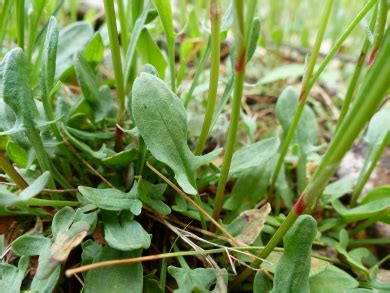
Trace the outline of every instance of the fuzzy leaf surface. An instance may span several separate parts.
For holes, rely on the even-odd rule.
[[[157,77],[147,73],[141,73],[140,77],[136,79],[133,89],[133,97],[132,106],[134,118],[137,126],[147,146],[154,157],[158,160],[166,164],[172,169],[175,174],[175,178],[180,186],[185,192],[193,195],[197,193],[195,181],[195,170],[200,166],[212,160],[216,155],[216,151],[203,156],[194,156],[187,144],[187,121],[185,109],[181,101],[168,87],[162,80]]]

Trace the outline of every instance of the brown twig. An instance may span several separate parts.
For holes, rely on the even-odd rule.
[[[98,177],[110,187],[113,188],[115,188],[115,186],[111,183],[94,168],[83,158],[68,140],[64,138],[64,142],[70,149],[75,156],[89,169],[92,173]]]
[[[239,241],[234,238],[227,230],[210,215],[200,206],[171,181],[156,169],[148,162],[146,162],[146,165],[169,185],[181,196],[187,201],[190,203],[200,212],[207,218],[224,234],[229,238],[229,242],[234,245],[237,246],[243,246],[243,244]]]

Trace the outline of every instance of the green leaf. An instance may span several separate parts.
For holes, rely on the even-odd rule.
[[[89,239],[82,243],[82,250],[83,250],[81,255],[82,261],[82,265],[90,264],[94,261],[92,260],[101,254],[102,248],[98,243],[90,239]],[[83,274],[85,278],[85,276],[87,272]]]
[[[178,285],[178,289],[174,290],[175,293],[180,293],[203,292],[203,293],[210,292],[221,292],[226,291],[227,281],[227,274],[226,270],[217,271],[217,270],[209,268],[199,268],[192,270],[188,268],[180,268],[172,266],[168,266],[168,273],[174,277]],[[211,291],[211,287],[217,282],[215,289]],[[222,282],[217,281],[217,273]]]
[[[310,153],[313,150],[313,146],[316,142],[318,137],[318,126],[315,115],[311,109],[306,105],[300,119],[293,139],[291,144],[298,144],[301,150],[306,154]],[[281,94],[277,100],[276,109],[276,114],[282,126],[284,133],[287,134],[298,106],[298,92],[291,87],[287,87]]]
[[[352,268],[357,270],[364,274],[367,277],[369,277],[369,273],[367,269],[365,267],[362,262],[362,259],[367,257],[368,255],[369,257],[369,251],[365,248],[359,248],[349,251],[347,251],[347,250],[349,239],[348,231],[344,229],[341,229],[339,235],[339,241],[340,242],[336,243],[335,247],[338,253],[343,256],[346,261]]]
[[[74,220],[75,212],[71,207],[65,207],[61,209],[54,215],[51,228],[52,230],[53,238],[56,238],[59,232],[65,230],[66,230],[70,227]]]
[[[170,207],[162,201],[165,199],[163,195],[166,189],[167,185],[165,184],[157,184],[155,185],[151,183],[140,178],[138,182],[133,184],[138,184],[137,189],[139,197],[142,202],[156,211],[162,215],[170,215],[171,211]]]
[[[129,166],[130,162],[137,160],[138,156],[138,150],[134,148],[130,148],[102,159],[102,163],[106,166],[115,169],[121,169]]]
[[[176,79],[175,74],[176,76],[175,59],[175,38],[176,36],[174,30],[172,13],[171,2],[170,0],[151,0],[157,10],[160,19],[165,33],[167,50],[170,68],[171,88],[175,91],[176,87],[175,82],[176,84]]]
[[[142,203],[137,197],[136,191],[131,190],[130,192],[126,193],[116,189],[97,189],[89,187],[83,186],[79,186],[78,189],[81,194],[87,199],[95,205],[100,208],[112,211],[119,211],[128,209],[135,215],[140,215],[142,207]]]
[[[34,278],[32,283],[31,285],[31,289],[33,292],[52,293],[55,288],[59,279],[61,271],[61,267],[60,266],[56,266],[53,271],[48,277],[44,279],[40,279],[37,277]]]
[[[165,32],[167,40],[167,44],[168,46],[172,46],[175,38],[175,34],[173,24],[172,11],[171,4],[169,0],[152,0],[153,3],[157,10]]]
[[[6,189],[2,187],[0,189],[0,205],[5,206],[13,205],[13,204],[26,202],[30,199],[39,194],[45,187],[51,179],[51,176],[49,172],[45,172],[36,179],[36,180],[20,193],[18,196],[10,192]]]
[[[384,199],[388,198],[390,195],[390,185],[383,185],[385,186],[381,186],[370,191],[359,201],[359,204],[365,204],[372,201]]]
[[[12,141],[8,141],[6,147],[6,151],[7,155],[11,161],[15,162],[18,166],[22,168],[26,168],[28,164],[28,154],[26,150],[18,144]]]
[[[342,270],[332,265],[328,265],[325,269],[318,273],[310,277],[309,281],[311,293],[317,293],[340,292],[349,292],[348,290],[358,287],[359,283],[357,280]]]
[[[124,70],[125,78],[125,83],[126,85],[129,81],[130,75],[133,62],[134,56],[141,32],[146,22],[149,15],[153,13],[154,9],[153,11],[151,4],[145,7],[142,13],[135,22],[129,46],[128,46],[125,58]]]
[[[25,128],[30,129],[35,127],[35,122],[34,124],[35,117],[38,117],[38,111],[33,98],[30,86],[30,68],[23,50],[19,48],[15,48],[8,53],[4,58],[4,70],[3,91],[2,95],[5,102],[15,113],[18,119],[22,121]]]
[[[85,143],[77,139],[72,135],[69,132],[63,123],[61,126],[61,130],[73,145],[84,152],[92,158],[95,159],[100,160],[106,157],[107,157],[106,147],[103,145],[100,150],[96,151],[92,150],[90,146]]]
[[[239,173],[238,178],[234,186],[230,196],[227,198],[223,206],[226,209],[233,211],[235,216],[236,215],[241,212],[252,208],[266,195],[271,175],[272,168],[268,162],[244,170]]]
[[[107,244],[116,249],[124,251],[129,251],[142,248],[148,249],[151,243],[151,237],[138,222],[133,219],[133,215],[129,211],[124,211],[118,216],[117,212],[103,211],[102,210],[102,214],[104,226],[104,233]]]
[[[56,66],[57,52],[59,36],[59,32],[57,26],[57,21],[55,17],[51,16],[49,20],[44,47],[42,59],[40,84],[43,98],[43,103],[45,108],[48,107],[47,104],[52,102],[49,99],[49,95],[54,85]]]
[[[339,198],[344,195],[353,191],[353,181],[351,177],[344,177],[328,185],[323,192],[323,200],[327,203]]]
[[[255,52],[260,34],[261,25],[260,20],[257,16],[255,19],[254,17],[252,28],[250,35],[247,53],[246,60],[246,62],[249,62],[253,56],[253,55]]]
[[[104,47],[103,40],[101,34],[97,32],[87,46],[84,52],[83,56],[88,63],[97,64],[98,64],[103,60],[104,54]]]
[[[283,239],[284,245],[284,252],[277,266],[274,279],[274,287],[271,292],[301,293],[310,292],[309,285],[309,278],[312,242],[316,234],[316,222],[310,215],[304,215],[299,217]]]
[[[376,200],[370,201],[364,204],[362,204],[357,207],[351,209],[347,209],[338,199],[332,202],[333,207],[336,211],[339,214],[345,219],[350,222],[353,222],[373,217],[380,214],[384,211],[390,207],[390,196]]]
[[[83,140],[91,141],[102,140],[108,140],[113,138],[115,134],[114,132],[94,131],[93,132],[85,131],[73,128],[72,128],[68,126],[65,128],[73,135],[77,138]]]
[[[235,175],[245,170],[246,170],[261,166],[265,166],[270,159],[274,157],[278,149],[280,143],[278,138],[269,138],[243,147],[235,152],[233,156],[230,170],[229,175]]]
[[[233,0],[229,0],[227,6],[225,13],[222,18],[221,23],[221,35],[226,35],[228,31],[233,23],[233,18],[234,20],[233,13],[234,15],[233,8]],[[222,39],[226,38],[226,36],[223,36]]]
[[[194,40],[190,39],[186,39],[181,42],[180,43],[180,54],[179,52],[180,60],[179,69],[177,75],[177,86],[179,86],[184,78],[186,72],[187,66],[187,65],[190,61],[191,56],[194,49]]]
[[[143,64],[151,64],[156,68],[161,79],[164,79],[165,75],[165,71],[168,64],[165,58],[157,44],[156,44],[148,30],[146,28],[141,31],[137,45],[137,51],[141,56]]]
[[[0,263],[0,273],[1,277],[0,282],[0,292],[17,293],[21,292],[21,288],[22,282],[26,274],[26,272],[29,266],[29,256],[22,256],[19,260],[18,267],[5,263]]]
[[[144,280],[143,293],[164,293],[165,291],[161,288],[159,282],[156,280],[151,278],[147,278]]]
[[[60,31],[57,55],[56,66],[56,78],[60,77],[72,66],[73,62],[73,57],[76,53],[85,49],[93,36],[94,32],[93,28],[90,23],[84,22],[75,22]]]
[[[12,251],[17,255],[22,256],[32,256],[41,255],[49,251],[51,244],[51,243],[50,239],[39,235],[22,235],[13,242],[11,246],[12,247]]]
[[[195,181],[195,170],[200,166],[212,160],[217,154],[215,151],[204,156],[194,156],[187,144],[187,122],[185,109],[180,99],[169,89],[165,83],[158,78],[148,73],[142,73],[136,80],[133,87],[133,94],[132,107],[135,122],[149,150],[156,159],[166,164],[172,169],[175,174],[175,178],[179,184],[186,193],[193,194],[197,193]]]
[[[29,64],[25,55],[25,54],[21,48],[15,48],[8,53],[5,57],[4,83],[3,88],[3,97],[4,101],[14,112],[17,118],[15,125],[22,124],[24,129],[24,133],[30,142],[36,153],[39,164],[44,171],[49,171],[51,168],[50,163],[41,138],[36,126],[35,119],[39,117],[38,111],[32,95]]]
[[[275,82],[280,80],[284,80],[288,78],[295,78],[303,75],[304,69],[304,65],[296,64],[292,64],[290,65],[284,65],[271,70],[265,74],[265,75],[259,82],[254,85],[251,85],[251,87],[256,87]]]
[[[364,139],[368,144],[373,145],[380,145],[386,137],[390,131],[390,108],[384,108],[375,114],[372,118],[369,124],[366,135],[365,135]]]
[[[79,84],[84,97],[94,111],[94,115],[97,122],[103,120],[111,109],[111,103],[104,97],[102,92],[99,88],[96,80],[94,72],[81,53],[80,52],[74,55],[74,65],[77,78]]]
[[[259,270],[258,270],[255,276],[253,283],[253,293],[268,293],[272,288],[272,284],[270,280],[263,271]]]
[[[84,288],[84,293],[105,293],[109,292],[122,293],[127,293],[130,291],[133,293],[142,293],[143,289],[143,271],[141,263],[134,263],[136,264],[131,264],[101,268],[89,271],[86,276]],[[99,262],[104,261],[137,257],[140,256],[140,251],[124,252],[105,246],[100,255],[95,258],[93,262]]]
[[[50,172],[46,171],[41,175],[31,184],[25,189],[20,193],[19,198],[22,200],[27,200],[37,195],[43,190],[50,180],[51,176]]]

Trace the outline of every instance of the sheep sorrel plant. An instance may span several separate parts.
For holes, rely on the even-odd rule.
[[[244,0],[105,0],[99,1],[25,0],[0,0],[0,292],[314,292],[389,292],[390,158],[390,31],[388,27],[389,0],[336,1],[332,0],[270,1]]]

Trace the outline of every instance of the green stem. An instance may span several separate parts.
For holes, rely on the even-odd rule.
[[[26,181],[23,178],[16,170],[14,167],[8,160],[4,155],[3,153],[0,153],[0,168],[16,183],[19,188],[24,189],[28,187],[28,185]]]
[[[319,53],[326,29],[334,1],[335,0],[328,0],[324,9],[321,20],[319,30],[317,34],[315,42],[312,53],[310,57],[308,65],[304,75],[299,98],[299,104],[297,109],[294,115],[293,120],[282,145],[279,156],[271,181],[269,193],[269,200],[272,195],[274,191],[277,180],[287,152],[290,144],[295,133],[297,127],[307,99],[310,88],[308,88],[310,78],[311,78]]]
[[[23,0],[15,0],[15,8],[17,28],[17,38],[19,47],[24,48],[24,19],[25,5],[25,1]]]
[[[231,107],[230,127],[228,131],[227,142],[222,167],[216,194],[213,214],[213,218],[217,220],[219,219],[223,201],[224,193],[227,181],[232,158],[236,142],[236,138],[241,106],[241,101],[243,93],[243,89],[246,65],[246,52],[244,14],[244,5],[243,1],[235,0],[234,3],[235,13],[237,25],[237,30],[235,36],[236,51],[235,72],[234,92]]]
[[[54,207],[73,206],[79,206],[80,204],[79,202],[73,201],[67,201],[53,200],[49,200],[34,198],[32,198],[23,203],[23,205],[34,206],[49,206]]]
[[[348,87],[343,103],[338,121],[336,127],[336,131],[338,130],[348,111],[354,94],[357,88],[357,83],[361,74],[368,50],[371,44],[368,36],[366,36],[365,40],[362,47],[361,51],[357,60],[355,69]],[[378,9],[376,8],[379,6],[376,6],[371,17],[369,28],[373,30],[375,23]]]
[[[369,65],[371,65],[375,58],[379,47],[383,37],[386,26],[387,17],[388,13],[388,7],[386,1],[387,0],[380,0],[379,5],[379,12],[377,22],[375,28],[374,35],[374,39],[373,50],[369,59]]]
[[[38,130],[34,128],[30,128],[32,129],[27,129],[25,132],[26,136],[35,150],[37,159],[40,167],[41,167],[43,171],[48,171],[52,173],[53,175],[53,170],[51,166],[50,160],[48,154],[47,154],[43,144],[42,139]],[[56,189],[55,184],[53,179],[51,179],[48,184],[49,188],[54,189]],[[52,195],[55,199],[58,196],[54,194]]]
[[[108,29],[108,33],[110,42],[110,47],[112,60],[114,71],[115,81],[117,93],[118,111],[116,118],[116,124],[123,126],[124,119],[125,113],[125,94],[124,79],[123,74],[122,65],[118,35],[114,5],[113,0],[104,0],[104,4],[106,15],[106,20]],[[116,134],[116,148],[117,150],[121,149],[121,139],[122,133],[118,128]]]
[[[34,9],[30,12],[29,13],[29,20],[30,18],[29,27],[29,31],[27,47],[27,57],[30,64],[31,64],[33,51],[34,49],[35,41],[37,33],[37,27],[41,16],[45,5],[45,1],[40,0],[42,1],[35,1],[36,4],[37,2],[37,6],[33,5]]]
[[[77,10],[79,2],[79,0],[69,0],[70,19],[69,22],[72,23],[77,21]]]
[[[212,0],[210,3],[211,36],[211,61],[210,72],[209,91],[209,95],[207,103],[206,111],[202,128],[198,143],[195,150],[194,154],[198,156],[202,154],[203,149],[207,140],[214,112],[217,95],[218,83],[219,76],[220,54],[220,37],[221,17],[221,13],[220,0]]]
[[[138,156],[137,167],[136,171],[136,175],[142,176],[142,174],[145,163],[146,154],[147,150],[146,145],[142,137],[140,135],[139,142],[139,147],[138,152],[139,150]]]
[[[324,70],[331,60],[337,53],[344,42],[356,27],[362,20],[375,4],[376,4],[377,0],[369,0],[364,7],[363,7],[355,18],[346,29],[336,42],[332,49],[329,52],[314,75],[310,82],[310,84],[308,88],[311,89],[314,85]]]
[[[390,134],[388,133],[387,135],[379,146],[378,145],[374,146],[370,153],[368,155],[366,160],[369,160],[369,162],[366,162],[360,174],[356,185],[351,197],[350,206],[352,207],[356,206],[357,202],[358,199],[366,183],[370,177],[376,165],[390,141]],[[375,153],[374,154],[371,161],[371,158],[370,154],[371,153]]]
[[[184,105],[187,109],[189,103],[192,98],[193,93],[198,82],[202,72],[206,65],[209,55],[210,57],[211,47],[211,38],[210,36],[207,42],[206,48],[200,61],[196,69],[195,74],[192,80],[192,82],[190,88],[186,94],[184,98]]]
[[[0,49],[2,49],[3,43],[6,27],[9,17],[11,7],[12,3],[12,0],[4,0],[1,10],[0,19]]]
[[[375,62],[372,68],[366,76],[358,97],[351,110],[340,127],[340,129],[334,136],[320,164],[314,174],[311,181],[301,195],[290,212],[286,219],[278,229],[263,251],[260,256],[265,259],[282,239],[299,215],[303,214],[306,210],[322,192],[337,169],[346,152],[350,149],[354,141],[359,134],[381,104],[386,93],[390,82],[390,58],[387,57],[390,50],[390,30],[388,30]],[[246,279],[253,271],[246,269],[242,274],[237,277],[233,284],[236,285]],[[256,261],[255,265],[260,265],[261,261]]]
[[[123,49],[123,52],[126,53],[130,37],[129,36],[129,26],[127,20],[126,13],[124,5],[123,0],[117,0],[118,9],[119,19],[121,30],[120,32],[121,36],[121,41]]]
[[[314,74],[312,78],[306,74],[305,78],[307,81],[304,80],[301,91],[300,96],[300,102],[297,110],[294,116],[293,121],[290,127],[286,137],[281,148],[280,154],[271,182],[269,196],[272,194],[280,171],[281,165],[283,164],[285,156],[294,134],[308,96],[315,83],[326,67],[338,51],[341,46],[345,40],[351,33],[373,6],[376,4],[377,0],[369,0],[339,38],[333,47],[327,55],[316,72]],[[313,66],[314,69],[314,63]]]
[[[350,243],[351,246],[370,245],[389,245],[390,243],[390,238],[373,238],[375,239],[370,238],[368,239],[356,239],[358,240],[352,239]]]
[[[175,46],[173,45],[169,45],[172,43],[174,44],[174,41],[168,41],[168,43],[167,47],[169,59],[170,73],[171,84],[171,88],[174,93],[176,92],[176,76],[175,57]]]

